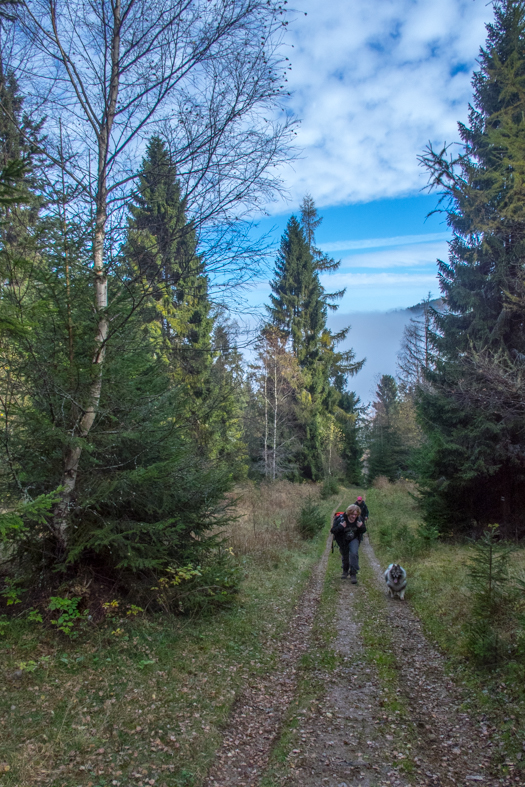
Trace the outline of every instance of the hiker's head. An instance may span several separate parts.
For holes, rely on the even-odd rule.
[[[363,501],[363,498],[360,496],[357,497],[357,502],[359,503]]]
[[[359,506],[355,504],[353,504],[348,507],[345,512],[348,519],[352,522],[359,516],[360,516],[361,512]]]

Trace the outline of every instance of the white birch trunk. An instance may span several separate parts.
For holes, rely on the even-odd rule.
[[[107,215],[107,162],[109,145],[119,90],[120,20],[121,0],[116,0],[113,9],[113,36],[111,44],[111,74],[108,93],[107,109],[100,122],[98,136],[98,160],[95,222],[93,242],[93,268],[94,272],[95,308],[97,316],[97,324],[94,342],[93,369],[93,379],[84,399],[86,406],[73,436],[75,440],[66,452],[61,485],[62,489],[60,500],[55,508],[53,520],[56,533],[63,547],[67,546],[68,538],[69,510],[72,495],[75,489],[83,443],[91,431],[98,409],[102,390],[103,370],[108,332],[108,319],[107,315],[108,295],[107,277],[104,265],[104,249]]]
[[[277,360],[275,355],[274,358],[274,412],[273,435],[273,452],[272,473],[272,477],[275,482],[276,479],[276,456],[277,434],[277,424],[278,402],[277,373]]]
[[[265,425],[264,448],[264,458],[265,478],[268,478],[269,474],[268,457],[268,442],[269,432],[268,409],[267,381],[267,367],[265,361],[264,370],[264,391],[265,413]]]

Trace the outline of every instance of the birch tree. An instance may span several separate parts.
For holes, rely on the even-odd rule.
[[[209,264],[222,285],[247,273],[244,259],[236,267],[225,263],[224,248],[232,249],[231,232],[255,205],[269,198],[278,186],[274,166],[284,159],[290,128],[286,121],[273,121],[278,100],[284,89],[286,64],[277,53],[286,22],[282,8],[272,0],[65,0],[34,0],[23,4],[17,18],[21,82],[30,85],[34,104],[44,109],[47,116],[46,155],[74,194],[75,212],[91,225],[91,264],[95,321],[92,340],[92,368],[90,382],[77,394],[61,481],[61,497],[54,514],[55,533],[64,547],[68,540],[68,511],[77,480],[80,458],[96,419],[101,396],[108,343],[125,327],[129,314],[123,313],[110,323],[108,310],[111,302],[112,262],[122,238],[122,212],[132,187],[146,138],[156,131],[166,140],[183,188],[186,208],[203,243],[213,243],[216,254],[208,254]]]
[[[251,442],[251,452],[254,463],[266,480],[273,481],[282,476],[293,472],[296,464],[296,456],[300,446],[301,425],[300,421],[301,397],[304,381],[296,358],[288,351],[286,337],[278,331],[268,327],[263,331],[259,340],[257,362],[252,365],[249,380],[251,387],[251,401],[247,409],[245,420],[248,441]]]

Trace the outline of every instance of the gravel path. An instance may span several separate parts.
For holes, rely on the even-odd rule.
[[[377,588],[385,589],[382,571],[367,537],[360,550],[372,569],[367,581],[356,586],[342,580],[336,613],[337,637],[334,645],[339,662],[334,670],[317,670],[316,675],[324,686],[324,695],[296,713],[297,728],[289,732],[290,747],[284,766],[277,767],[270,783],[276,787],[408,787],[414,785],[425,787],[468,787],[519,784],[510,777],[504,780],[490,776],[492,751],[489,734],[483,724],[462,710],[463,694],[447,674],[443,657],[425,638],[420,622],[407,603],[378,596]],[[308,650],[312,623],[321,592],[329,553],[330,538],[324,555],[314,570],[311,581],[297,609],[281,648],[280,668],[256,685],[249,686],[237,702],[221,747],[205,787],[255,787],[266,766],[297,685],[296,667],[299,657]],[[376,670],[366,660],[356,602],[385,632],[385,652],[394,657],[396,685],[387,690],[396,692],[405,711],[399,715],[385,708],[385,692]]]

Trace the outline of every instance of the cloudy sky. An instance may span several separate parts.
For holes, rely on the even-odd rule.
[[[417,155],[430,139],[438,143],[457,139],[457,120],[465,118],[471,92],[470,79],[480,45],[485,39],[485,23],[492,18],[492,5],[485,0],[341,0],[301,0],[296,7],[301,9],[290,26],[289,55],[292,65],[290,80],[292,112],[301,120],[298,141],[304,155],[285,176],[293,203],[297,204],[308,190],[322,207],[414,194],[424,185],[424,178],[417,164]]]
[[[423,192],[427,180],[416,159],[429,141],[440,145],[458,140],[457,121],[466,121],[471,92],[471,78],[479,51],[486,38],[485,24],[492,20],[492,4],[486,0],[303,0],[293,6],[298,9],[290,26],[287,54],[292,64],[289,81],[291,93],[289,109],[301,121],[297,139],[302,154],[283,174],[289,199],[269,206],[269,216],[260,222],[261,231],[274,231],[276,242],[305,193],[311,193],[324,219],[317,233],[318,246],[343,262],[339,271],[322,282],[330,289],[348,288],[336,319],[338,324],[348,317],[354,326],[350,342],[367,346],[367,382],[357,383],[365,399],[371,380],[381,371],[395,371],[391,346],[399,342],[403,320],[392,318],[384,330],[389,334],[387,363],[384,331],[378,330],[376,345],[370,345],[370,322],[354,318],[356,313],[402,309],[417,303],[430,292],[437,297],[436,258],[446,258],[448,229],[441,214],[425,218],[436,205],[437,197]],[[262,282],[252,294],[252,304],[268,298],[269,287]]]

